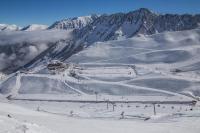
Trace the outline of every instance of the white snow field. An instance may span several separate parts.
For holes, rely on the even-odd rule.
[[[65,104],[53,103],[43,102],[45,103],[37,102],[29,102],[9,103],[5,101],[0,103],[0,133],[62,133],[66,133],[70,132],[77,133],[83,132],[94,133],[108,133],[112,132],[117,133],[129,133],[133,132],[144,133],[170,133],[198,133],[200,129],[199,124],[200,120],[199,115],[200,117],[199,107],[194,107],[192,111],[180,111],[183,113],[176,113],[172,114],[172,112],[154,115],[151,114],[152,110],[147,109],[145,112],[143,107],[139,106],[133,108],[131,104],[129,112],[142,113],[146,112],[150,114],[150,120],[144,120],[146,115],[125,115],[126,118],[120,119],[120,111],[122,111],[122,107],[117,105],[116,111],[109,110],[105,111],[104,106],[92,105],[85,104],[81,105],[79,104],[75,105],[70,103]],[[101,113],[102,116],[110,115],[114,115],[116,117],[107,118],[103,117],[99,118],[91,118],[84,112],[80,112],[84,110],[90,112],[97,110],[92,114]],[[36,105],[41,105],[39,111],[33,111],[37,108],[32,107]],[[71,107],[75,108],[73,114],[70,113],[69,108],[73,108]],[[166,106],[165,110],[173,110]],[[24,106],[30,109],[27,109],[21,107],[19,107]],[[86,116],[84,117],[79,117],[79,115]],[[127,109],[124,114],[128,113]],[[123,108],[128,108],[127,106]],[[175,105],[175,110],[177,110]],[[19,106],[16,103],[21,105]]]
[[[176,32],[167,32],[150,36],[141,36],[120,40],[104,42],[98,42],[73,55],[65,61],[68,67],[63,71],[51,71],[47,68],[46,63],[42,62],[30,67],[28,71],[19,71],[10,75],[6,76],[0,85],[0,91],[2,99],[0,103],[0,129],[4,129],[2,133],[10,132],[14,133],[17,131],[30,133],[39,132],[46,133],[50,132],[61,133],[69,132],[74,133],[86,132],[91,133],[130,133],[134,132],[143,133],[199,133],[200,129],[200,107],[199,103],[200,91],[200,65],[199,67],[200,60],[199,56],[200,52],[200,29]],[[8,97],[9,101],[5,100],[4,97]],[[198,102],[194,105],[194,100]],[[6,115],[10,114],[11,118]],[[7,126],[12,127],[8,129]]]

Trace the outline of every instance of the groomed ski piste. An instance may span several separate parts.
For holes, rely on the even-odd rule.
[[[198,56],[200,53],[200,30],[191,30],[190,31],[170,32],[148,36],[142,36],[121,40],[95,43],[82,51],[72,56],[63,62],[67,67],[63,70],[49,70],[46,64],[39,63],[29,67],[27,71],[19,71],[6,77],[1,83],[0,87],[1,97],[0,122],[0,127],[3,132],[21,132],[46,133],[50,132],[61,133],[66,132],[81,133],[79,132],[108,133],[113,132],[118,133],[131,132],[136,131],[140,133],[189,133],[198,133],[200,130],[200,107],[199,103],[200,89],[200,65],[199,67],[200,60]],[[12,126],[9,130],[5,126]]]

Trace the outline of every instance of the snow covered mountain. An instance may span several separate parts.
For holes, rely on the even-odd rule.
[[[49,29],[66,29],[64,30],[73,29],[80,29],[93,22],[98,16],[96,15],[90,15],[92,16],[87,16],[77,17],[64,19],[60,21],[55,22],[54,24],[49,27]]]
[[[198,133],[200,130],[200,76],[200,15],[157,14],[147,9],[142,8],[128,13],[120,13],[108,15],[79,17],[61,20],[49,27],[42,25],[30,25],[22,29],[3,24],[0,25],[0,132],[5,133],[61,133],[68,131],[75,133],[85,132],[90,133],[97,133],[101,132],[110,133],[120,133],[137,131],[141,133]]]
[[[73,41],[70,42],[69,46],[67,42],[65,47],[59,52],[57,50],[56,53],[53,52],[55,48],[52,48],[44,52],[46,53],[41,55],[45,56],[43,57],[39,55],[40,60],[49,59],[49,60],[54,59],[65,60],[72,55],[77,52],[82,50],[83,48],[93,44],[94,43],[99,41],[102,42],[112,40],[116,40],[126,38],[130,38],[135,36],[146,35],[152,35],[156,33],[160,33],[170,31],[170,32],[175,31],[179,31],[198,28],[200,21],[200,15],[189,15],[163,14],[165,15],[155,13],[145,8],[141,8],[141,9],[127,13],[120,13],[108,15],[94,16],[76,18],[72,19],[68,19],[60,23],[58,21],[57,26],[63,29],[73,29]],[[81,20],[87,19],[91,20],[83,26],[82,22],[87,22]],[[80,26],[77,23],[80,21]],[[34,62],[32,61],[27,66]],[[61,47],[59,46],[53,46],[56,47]]]
[[[0,24],[0,31],[17,31],[21,29],[21,28],[16,25],[12,24],[14,25],[3,24]]]
[[[103,42],[98,42],[73,55],[65,60],[65,68],[60,71],[56,71],[50,70],[47,66],[49,62],[42,62],[34,67],[22,70],[7,76],[0,84],[0,98],[2,102],[0,104],[0,123],[1,131],[13,133],[19,132],[46,133],[63,133],[63,131],[97,133],[97,129],[107,132],[111,131],[110,124],[113,128],[112,132],[119,133],[124,133],[123,127],[130,133],[136,129],[141,132],[160,133],[176,132],[177,133],[199,133],[199,115],[200,111],[199,100],[196,105],[187,104],[187,102],[192,102],[200,96],[200,62],[199,56],[200,52],[200,29],[192,30],[176,32],[169,32],[147,36],[143,35],[127,39]],[[62,53],[62,48],[66,49],[66,39],[57,44],[53,53],[58,52],[57,54]],[[171,104],[164,103],[153,105],[156,102],[167,102]],[[122,118],[121,112],[125,112]],[[69,45],[68,50],[73,46]],[[47,36],[47,34],[41,37]]]
[[[36,24],[33,24],[29,25],[21,29],[21,31],[30,31],[43,30],[47,29],[49,27],[46,25]]]
[[[173,31],[177,31],[188,30],[192,29],[199,28],[200,19],[200,15],[192,15],[186,14],[182,15],[172,14],[158,14],[144,8],[143,8],[127,13],[119,13],[108,15],[103,15],[99,16],[95,15],[80,17],[65,19],[57,22],[50,26],[47,31],[58,29],[58,30],[63,29],[70,32],[70,40],[57,40],[58,42],[44,50],[38,53],[40,53],[35,59],[31,58],[26,66],[31,66],[36,65],[35,62],[40,64],[40,61],[48,60],[57,59],[64,61],[65,60],[74,54],[82,50],[86,47],[96,42],[102,42],[111,40],[115,40],[129,38],[136,36],[151,35],[156,33],[160,33],[168,31],[172,32]],[[33,30],[46,28],[46,26],[35,25],[31,25],[22,29],[29,31]],[[12,38],[12,34],[1,33],[1,37],[5,35],[9,38]],[[27,45],[32,44],[32,42],[25,41]],[[49,38],[54,36],[52,33]],[[5,41],[4,37],[1,41]],[[26,33],[18,35],[25,35]],[[66,33],[66,38],[68,35]],[[4,46],[6,44],[3,42]],[[16,39],[14,36],[14,40]],[[15,42],[11,43],[14,44]]]
[[[168,96],[179,96],[183,97],[189,95],[189,97],[196,97],[200,96],[199,83],[200,76],[199,71],[200,69],[199,64],[200,60],[198,57],[200,53],[200,29],[192,30],[176,32],[168,32],[160,34],[156,34],[151,36],[142,36],[114,41],[101,42],[95,43],[70,57],[66,54],[72,50],[69,49],[74,49],[74,42],[59,42],[51,48],[52,53],[44,58],[40,58],[35,62],[27,67],[25,72],[13,74],[0,85],[0,92],[6,95],[12,93],[12,95],[35,94],[76,94],[87,95],[94,94],[95,91],[102,95],[127,96],[139,95]],[[61,71],[53,73],[47,66],[50,61],[47,57],[53,57],[50,59],[56,59],[65,62],[67,67]]]
[[[86,26],[79,30],[75,30],[75,32],[78,38],[82,38],[84,43],[85,42],[92,43],[98,41],[102,41],[115,40],[121,38],[127,38],[132,37],[139,34],[150,35],[167,31],[179,31],[193,29],[198,28],[200,23],[200,14],[194,15],[185,14],[181,15],[175,14],[163,14],[165,15],[155,13],[145,8],[140,8],[142,9],[137,10],[127,13],[119,13],[108,15],[102,15],[94,20],[93,23],[90,24]]]

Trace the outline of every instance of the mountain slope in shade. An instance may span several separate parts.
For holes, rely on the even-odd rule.
[[[0,71],[4,73],[11,73],[19,68],[29,62],[41,53],[47,49],[54,45],[61,40],[67,40],[72,37],[71,36],[71,31],[67,31],[61,30],[63,31],[57,30],[42,30],[38,31],[33,31],[29,32],[23,31],[15,31],[0,32],[0,63],[1,61],[0,67]]]
[[[49,27],[46,25],[36,24],[33,24],[29,25],[21,29],[23,31],[32,31],[41,30],[45,30]]]

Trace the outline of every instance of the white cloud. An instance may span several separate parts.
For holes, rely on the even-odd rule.
[[[2,49],[6,49],[5,50],[1,50],[4,51],[0,53],[0,70],[4,69],[11,66],[17,66],[15,67],[21,66],[27,63],[38,55],[43,51],[47,49],[50,45],[50,43],[54,43],[58,41],[58,40],[69,39],[71,38],[71,31],[57,30],[46,30],[42,31],[34,31],[30,32],[22,31],[8,31],[0,32],[0,45]]]

